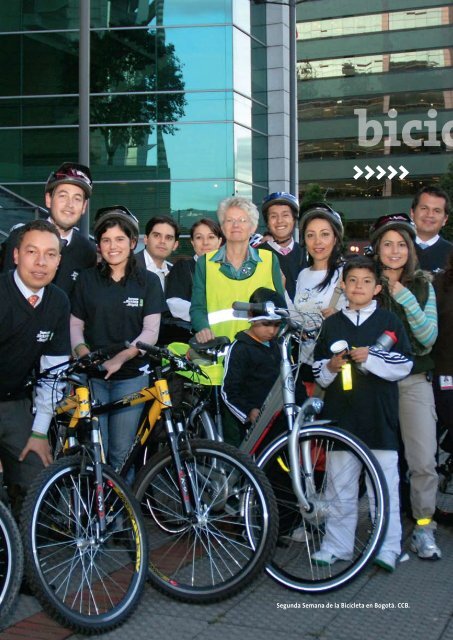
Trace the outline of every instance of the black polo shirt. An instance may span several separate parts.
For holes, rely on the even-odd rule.
[[[125,348],[124,342],[136,339],[142,333],[144,316],[155,314],[160,314],[167,309],[158,275],[141,269],[119,282],[102,276],[98,266],[81,272],[77,280],[71,300],[71,313],[85,322],[84,337],[91,350],[110,347],[117,344],[119,351]],[[112,378],[123,379],[140,375],[139,367],[143,367],[143,359],[137,357],[126,362]]]

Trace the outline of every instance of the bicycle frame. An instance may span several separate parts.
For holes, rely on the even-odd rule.
[[[288,450],[291,466],[287,471],[290,473],[294,492],[302,509],[307,513],[313,508],[307,498],[307,494],[316,493],[314,482],[314,472],[311,456],[310,442],[305,442],[302,451],[302,461],[305,489],[302,487],[301,473],[291,473],[290,469],[299,470],[301,465],[298,443],[300,431],[309,427],[332,424],[330,420],[315,420],[314,415],[320,413],[323,405],[322,400],[315,398],[308,399],[300,409],[295,403],[295,382],[292,365],[289,356],[292,333],[299,328],[298,324],[288,319],[287,324],[277,341],[281,355],[280,373],[265,401],[255,422],[238,448],[242,451],[256,458],[258,466],[261,455],[257,452],[265,437],[269,432],[282,409],[286,419],[288,437]]]
[[[76,433],[77,428],[86,420],[91,420],[91,442],[94,448],[94,464],[98,467],[99,483],[98,508],[101,532],[105,531],[105,515],[103,507],[102,482],[100,463],[105,463],[105,457],[102,447],[102,442],[98,420],[98,416],[116,409],[132,406],[152,401],[145,418],[140,424],[134,441],[124,463],[119,472],[124,476],[132,465],[135,458],[134,452],[146,443],[159,418],[163,416],[169,444],[177,471],[181,494],[187,515],[192,515],[193,509],[190,500],[188,484],[186,480],[186,473],[182,466],[178,451],[182,441],[183,446],[189,446],[185,435],[184,426],[178,422],[174,423],[171,414],[172,403],[167,381],[162,375],[162,367],[157,367],[153,386],[147,387],[109,403],[99,404],[91,403],[91,395],[89,386],[77,384],[74,395],[66,398],[59,404],[56,410],[57,416],[72,412],[68,427],[68,431],[63,449],[65,453],[77,444]]]

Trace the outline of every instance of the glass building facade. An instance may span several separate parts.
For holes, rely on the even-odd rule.
[[[327,199],[343,212],[358,236],[369,226],[369,220],[386,213],[409,212],[412,196],[423,185],[437,182],[453,159],[453,3],[424,0],[394,0],[390,3],[382,0],[346,0],[342,2],[310,0],[298,5],[297,46],[299,152],[299,185],[302,196],[310,183],[319,183],[324,190]],[[386,176],[378,180],[375,174],[367,180],[364,174],[354,180],[356,166],[363,170],[367,166],[376,171],[378,165],[386,170]],[[387,176],[389,165],[399,172],[391,181]],[[400,179],[402,165],[409,173],[404,179]]]
[[[267,136],[266,9],[247,0],[91,0],[89,149],[94,188],[91,209],[118,203],[127,204],[143,224],[153,215],[171,214],[186,231],[197,216],[213,215],[220,199],[234,194],[245,195],[259,203],[268,190]],[[43,204],[43,187],[49,172],[63,162],[78,159],[79,127],[79,53],[80,31],[79,0],[17,0],[0,4],[0,184],[32,202]]]

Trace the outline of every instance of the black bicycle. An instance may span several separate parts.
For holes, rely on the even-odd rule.
[[[148,551],[147,536],[143,516],[133,494],[122,478],[104,463],[97,417],[92,414],[89,387],[85,386],[79,375],[89,365],[101,361],[103,356],[97,353],[71,363],[66,370],[57,373],[57,378],[73,384],[75,392],[67,401],[72,403],[73,411],[68,427],[67,453],[40,473],[28,491],[22,510],[21,529],[24,540],[25,564],[28,583],[44,608],[61,623],[83,633],[93,634],[109,630],[124,622],[135,608],[144,589],[148,565]]]
[[[7,624],[8,618],[16,602],[22,579],[23,569],[23,549],[19,531],[15,521],[8,507],[0,500],[0,630],[5,628]]]
[[[55,411],[58,429],[56,441],[61,450],[60,467],[66,469],[68,455],[86,442],[87,434],[99,432],[90,425],[97,424],[97,416],[118,407],[144,403],[145,408],[136,439],[119,473],[125,478],[137,453],[151,440],[155,428],[163,425],[164,439],[160,435],[158,450],[138,473],[133,489],[140,503],[149,539],[148,576],[153,585],[170,596],[191,602],[210,602],[229,597],[243,588],[262,570],[272,554],[276,543],[278,526],[275,498],[265,475],[256,467],[251,459],[226,444],[192,438],[186,429],[184,414],[173,411],[172,400],[167,378],[177,371],[186,371],[199,376],[203,373],[197,365],[166,349],[138,343],[138,347],[158,362],[152,371],[150,383],[138,392],[104,405],[92,401],[89,386],[73,372],[86,366],[87,361],[102,358],[99,354],[90,354],[72,364],[72,376],[67,372],[58,374],[59,379],[71,379],[71,392],[60,401]],[[39,523],[42,523],[42,541],[54,528],[46,511],[48,506],[47,494],[54,485],[54,472],[48,479],[38,487],[38,500],[35,489],[29,503],[27,538],[31,549],[27,564],[32,568],[38,583],[44,583],[47,577],[42,566],[47,559],[45,555],[34,560],[33,545],[39,548]],[[55,511],[61,505],[56,501],[50,503],[54,520],[58,520]],[[96,444],[101,456],[101,442]]]

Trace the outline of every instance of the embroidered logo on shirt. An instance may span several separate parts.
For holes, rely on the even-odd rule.
[[[51,340],[53,336],[53,332],[51,331],[45,331],[41,330],[37,333],[36,337],[36,341],[39,342],[46,342]]]
[[[71,275],[70,274],[70,278],[75,282],[78,277],[79,273],[77,271],[73,271]]]
[[[124,304],[129,307],[143,307],[143,299],[139,298],[132,297],[128,297],[127,299],[123,301],[123,305]]]

